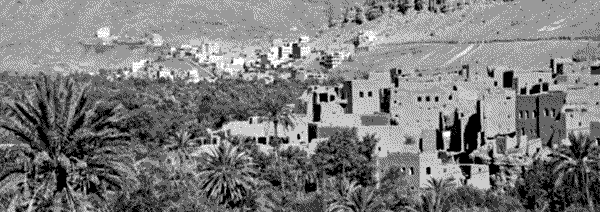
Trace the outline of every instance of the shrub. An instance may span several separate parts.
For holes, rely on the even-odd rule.
[[[424,8],[424,4],[426,3],[422,0],[415,0],[415,6],[414,4],[415,10],[416,11],[422,11]]]

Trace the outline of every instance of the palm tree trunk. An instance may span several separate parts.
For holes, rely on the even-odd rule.
[[[278,137],[278,125],[279,121],[276,119],[273,121],[274,125],[274,137]]]
[[[588,204],[589,208],[589,209],[591,212],[595,212],[594,208],[594,204],[593,199],[590,194],[589,187],[589,176],[587,172],[587,171],[585,164],[583,168],[584,184],[584,189]]]

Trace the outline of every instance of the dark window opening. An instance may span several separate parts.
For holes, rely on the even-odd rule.
[[[362,97],[360,98],[364,97],[364,93],[363,92],[359,92],[359,97]]]
[[[493,85],[494,83],[494,87],[497,87],[498,86],[498,82],[496,81],[494,81]]]
[[[328,97],[327,93],[321,93],[323,94],[319,94],[319,98],[320,102],[327,102],[327,97]]]
[[[452,100],[453,96],[452,98],[452,95],[449,95],[449,100]]]
[[[417,96],[417,101],[420,102],[421,102],[422,98],[419,96],[418,98]]]
[[[261,144],[267,144],[267,138],[265,137],[259,137],[258,139],[258,143]]]
[[[330,97],[330,101],[334,101],[335,100],[335,96],[331,95]]]
[[[555,72],[559,75],[562,75],[564,72],[564,64],[560,63],[558,64],[557,65],[557,72]]]
[[[368,97],[372,97],[373,94],[370,90],[368,93]]]
[[[457,86],[455,84],[453,87],[454,92],[455,91],[457,91]]]
[[[426,174],[429,175],[431,174],[431,169],[432,168],[428,167],[426,169]]]
[[[439,101],[439,97],[436,96],[435,98],[435,102],[438,102]]]
[[[427,103],[428,102],[430,101],[430,97],[428,95],[426,98]]]
[[[512,71],[507,71],[503,73],[503,88],[512,88],[512,84],[514,76],[514,72]]]
[[[542,91],[548,91],[549,89],[549,84],[546,82],[542,84]]]

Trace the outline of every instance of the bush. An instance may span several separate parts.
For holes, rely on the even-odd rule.
[[[426,3],[422,0],[416,0],[415,2],[414,9],[415,7],[415,11],[422,11],[424,8],[424,4]]]
[[[367,21],[372,21],[382,16],[384,14],[377,8],[370,8],[365,14]]]

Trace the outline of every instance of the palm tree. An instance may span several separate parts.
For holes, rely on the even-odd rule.
[[[450,189],[456,186],[453,178],[435,178],[431,177],[433,178],[427,180],[428,186],[427,190],[430,192],[429,196],[424,195],[423,200],[428,200],[425,201],[430,208],[431,211],[437,212],[442,210],[441,205],[447,194]]]
[[[551,156],[554,160],[554,166],[553,173],[558,174],[555,184],[557,186],[561,185],[565,180],[564,179],[566,175],[574,176],[575,186],[579,186],[579,180],[583,181],[583,187],[584,191],[590,211],[594,211],[594,203],[589,190],[590,173],[596,173],[592,170],[599,168],[597,166],[599,159],[600,150],[591,137],[581,134],[575,135],[575,133],[569,133],[568,138],[571,144],[569,145],[562,145],[551,154]]]
[[[122,107],[100,102],[91,102],[88,97],[89,83],[77,86],[71,78],[66,79],[60,76],[57,80],[45,75],[35,82],[35,88],[30,95],[25,94],[18,100],[8,101],[9,113],[5,118],[0,120],[0,127],[15,135],[23,143],[6,147],[9,152],[21,152],[23,160],[16,160],[9,166],[18,168],[4,169],[0,176],[1,185],[12,185],[23,190],[19,195],[25,198],[28,202],[26,206],[30,212],[36,207],[36,203],[41,204],[40,199],[45,196],[55,200],[65,197],[72,208],[77,207],[82,211],[87,195],[92,194],[104,200],[113,191],[122,190],[134,176],[130,151],[122,140],[130,136],[126,133],[118,131],[116,123],[124,118],[121,112]],[[11,184],[16,182],[23,182],[20,184]]]
[[[193,138],[192,140],[192,135],[186,129],[182,127],[174,135],[170,136],[166,143],[162,145],[161,152],[171,155],[175,156],[178,162],[176,162],[179,166],[179,171],[183,171],[185,173],[189,173],[190,170],[185,169],[184,165],[190,164],[191,161],[189,156],[194,144],[202,140],[199,138]],[[171,163],[167,165],[172,165]]]
[[[256,187],[259,183],[256,177],[258,173],[252,158],[248,156],[246,152],[238,149],[238,146],[231,145],[226,140],[209,153],[204,154],[205,164],[199,171],[198,176],[201,180],[200,184],[200,188],[207,197],[215,200],[221,203],[226,203],[230,206],[234,206],[242,201],[244,197],[248,195],[252,189]]]
[[[293,123],[294,116],[291,111],[287,104],[291,103],[290,97],[282,93],[276,93],[276,91],[273,91],[272,95],[267,94],[266,99],[263,103],[261,110],[263,117],[263,121],[273,122],[274,126],[274,136],[278,138],[278,127],[280,123],[287,128],[294,128],[295,126],[294,121]]]
[[[339,200],[334,202],[329,206],[328,211],[333,212],[339,211],[362,212],[370,212],[382,210],[384,206],[383,201],[376,196],[375,189],[371,187],[363,187],[359,185],[354,182],[348,183],[347,180],[344,180],[344,185],[337,195],[343,195]]]

